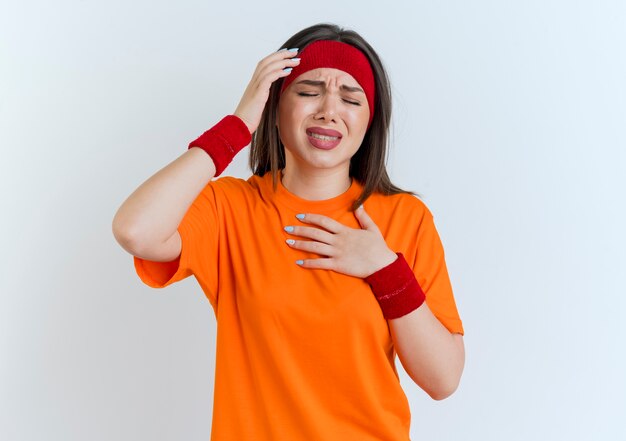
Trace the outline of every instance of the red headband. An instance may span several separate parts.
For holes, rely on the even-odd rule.
[[[295,66],[289,75],[285,77],[280,91],[280,95],[289,85],[289,84],[301,74],[313,69],[325,67],[338,69],[346,72],[353,76],[365,92],[370,112],[368,124],[368,130],[373,118],[374,110],[375,88],[375,82],[373,72],[370,64],[365,54],[355,47],[349,44],[332,40],[317,40],[304,48],[300,53],[301,60],[299,64]]]

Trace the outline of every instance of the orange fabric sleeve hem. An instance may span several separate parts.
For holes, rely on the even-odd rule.
[[[164,288],[175,282],[183,279],[192,274],[189,264],[189,252],[187,249],[187,229],[182,222],[177,229],[181,237],[182,247],[180,256],[174,260],[169,262],[158,262],[152,261],[135,256],[133,256],[134,264],[136,271],[142,282],[151,287],[156,288]]]
[[[464,336],[464,329],[461,320],[452,318],[447,318],[437,317],[440,322],[447,328],[450,333],[458,333]]]

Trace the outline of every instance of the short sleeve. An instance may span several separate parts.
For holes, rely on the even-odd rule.
[[[413,269],[419,284],[425,294],[427,305],[440,322],[452,333],[464,334],[462,322],[459,316],[445,260],[445,255],[442,243],[434,222],[432,213],[426,208],[417,232],[417,251]]]
[[[181,237],[182,247],[180,256],[175,260],[168,262],[157,262],[133,256],[136,273],[144,284],[154,288],[163,288],[194,274],[214,307],[217,295],[217,265],[219,226],[217,203],[212,181],[207,184],[190,206],[177,229]]]

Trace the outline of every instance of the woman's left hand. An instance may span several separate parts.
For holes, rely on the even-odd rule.
[[[288,239],[287,244],[292,248],[322,255],[328,257],[313,259],[305,259],[296,261],[304,268],[317,269],[327,269],[356,277],[365,278],[396,260],[397,256],[387,245],[378,227],[365,211],[364,207],[360,206],[355,212],[356,217],[363,229],[351,228],[321,214],[306,213],[300,221],[306,223],[318,226],[323,228],[304,226],[292,226],[292,230],[286,229],[290,234],[308,238],[313,240],[300,240]]]

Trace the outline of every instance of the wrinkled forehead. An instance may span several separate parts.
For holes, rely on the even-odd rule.
[[[325,84],[335,85],[339,87],[343,85],[351,87],[362,87],[351,74],[342,70],[334,68],[316,68],[303,73],[297,77],[289,86],[289,87],[297,85],[301,82],[316,81],[316,82],[321,81]]]

